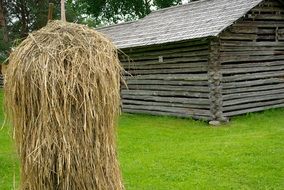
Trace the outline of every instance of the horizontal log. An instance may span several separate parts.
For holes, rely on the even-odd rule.
[[[283,93],[281,94],[273,94],[262,96],[258,96],[245,98],[229,100],[224,100],[223,102],[223,106],[227,106],[240,104],[256,102],[262,101],[275,100],[284,99],[284,95]]]
[[[265,20],[272,21],[270,20],[279,21],[284,21],[284,17],[283,15],[267,14],[260,14],[256,15],[253,15],[248,17],[248,18],[252,18],[256,21],[258,20],[265,21]]]
[[[279,28],[277,32],[279,33],[277,34],[284,34],[284,28]]]
[[[164,50],[171,49],[187,47],[191,47],[196,46],[205,45],[209,43],[209,40],[206,38],[199,38],[201,39],[188,40],[183,42],[177,43],[178,42],[170,43],[160,44],[148,46],[146,47],[142,47],[126,48],[121,50],[126,54],[134,52],[145,52],[145,53],[153,51],[158,51],[162,49]]]
[[[183,57],[194,57],[205,56],[209,54],[208,48],[204,50],[194,51],[183,52],[165,53],[166,54],[161,53],[157,55],[149,55],[145,53],[142,55],[136,56],[129,54],[126,56],[121,56],[120,59],[122,61],[127,61],[131,60],[135,61],[146,60],[158,60],[159,58],[159,56],[163,56],[164,59],[174,58]]]
[[[279,66],[273,66],[267,67],[269,66],[262,66],[264,67],[256,65],[254,67],[248,68],[238,68],[222,69],[221,72],[223,74],[229,74],[246,73],[252,73],[268,71],[274,71],[276,72],[284,70],[284,62],[283,60],[283,65]]]
[[[277,38],[279,41],[283,41],[284,39],[284,34],[279,34]]]
[[[172,63],[168,64],[162,63],[157,63],[153,65],[148,65],[138,64],[134,62],[126,63],[128,64],[123,64],[124,69],[129,70],[133,69],[136,70],[143,70],[160,69],[170,69],[187,68],[191,68],[196,69],[198,68],[203,69],[208,67],[208,63],[207,61],[205,62],[194,62],[176,63]]]
[[[248,80],[259,79],[269,78],[276,77],[284,77],[284,71],[279,71],[277,72],[261,72],[253,74],[241,74],[230,76],[224,76],[222,80],[223,82],[238,81]]]
[[[275,12],[280,13],[284,11],[282,7],[277,7],[273,6],[275,7],[269,6],[270,7],[266,6],[268,7],[264,6],[260,6],[262,7],[255,7],[252,11],[257,13],[268,12]]]
[[[226,52],[222,52],[219,54],[223,57],[230,56],[258,56],[271,55],[275,55],[275,49],[270,49],[272,50],[262,50],[246,51],[242,51]]]
[[[275,37],[276,28],[258,28],[257,33],[260,34],[273,34]]]
[[[208,56],[199,56],[197,57],[180,58],[168,59],[164,59],[162,63],[157,59],[158,60],[153,60],[137,61],[133,62],[133,61],[128,62],[123,62],[121,63],[123,67],[135,64],[136,65],[152,65],[163,64],[178,63],[182,63],[199,62],[207,62],[208,60]]]
[[[266,90],[283,89],[284,89],[284,83],[280,84],[266,85],[259,86],[249,87],[238,88],[228,89],[223,89],[222,92],[223,95],[239,93],[244,92],[257,92]]]
[[[232,52],[230,53],[239,52],[246,52],[248,53],[256,51],[283,51],[284,49],[284,47],[279,47],[271,46],[267,47],[263,46],[230,46],[222,45],[221,43],[220,49],[221,53],[224,52]],[[261,42],[255,42],[258,43],[263,43]]]
[[[201,98],[199,97],[205,98],[209,98],[208,95],[209,97],[208,93],[191,92],[187,91],[162,91],[144,90],[121,90],[121,92],[122,96],[127,95],[134,95],[151,96],[156,96],[173,97],[192,97]]]
[[[258,35],[257,39],[256,40],[257,42],[268,41],[276,41],[276,37],[274,33],[274,35],[270,35],[264,34],[266,35]]]
[[[266,21],[243,21],[235,24],[236,28],[238,26],[244,27],[245,26],[249,26],[264,27],[284,27],[284,21],[268,21],[270,22]]]
[[[153,96],[149,96],[131,95],[122,95],[122,99],[137,100],[151,101],[162,102],[179,103],[189,104],[198,105],[209,105],[210,103],[209,99],[207,98],[189,98],[171,97],[165,97]]]
[[[239,88],[250,87],[260,85],[275,84],[273,85],[280,83],[284,83],[284,78],[270,78],[266,79],[256,80],[247,81],[237,82],[233,82],[223,83],[222,85],[224,90],[225,89],[230,89],[234,88],[232,89]]]
[[[249,92],[241,93],[229,94],[223,95],[223,100],[226,101],[224,100],[240,99],[248,97],[253,97],[269,95],[284,93],[284,88],[282,89],[271,90],[265,91]]]
[[[132,85],[122,86],[122,89],[135,90],[155,90],[172,91],[182,91],[199,92],[204,92],[208,93],[209,91],[209,87],[199,86],[178,86],[162,85],[158,84],[154,85],[150,85],[148,84],[146,85]]]
[[[241,56],[233,55],[231,56],[220,56],[220,61],[221,63],[228,62],[238,62],[255,61],[263,61],[284,60],[284,55],[274,55],[258,56],[254,56],[246,55],[248,56],[243,55]]]
[[[209,116],[202,116],[194,115],[190,115],[183,113],[164,112],[160,111],[152,111],[146,110],[130,109],[125,109],[127,108],[123,109],[123,112],[129,113],[142,114],[158,115],[163,116],[170,116],[186,118],[191,118],[200,120],[204,120],[206,121],[211,119],[211,117]]]
[[[223,63],[222,65],[222,69],[243,68],[260,67],[265,67],[280,66],[284,66],[284,62],[282,61],[273,61],[271,62],[254,62],[250,63],[252,62],[236,63],[226,63],[228,64]]]
[[[228,28],[228,33],[234,33],[249,34],[256,34],[258,30],[258,28],[253,26],[249,27],[245,26],[247,27],[237,27],[233,25],[232,26]]]
[[[247,41],[249,42],[241,41],[228,41],[222,40],[221,43],[222,44],[221,47],[223,46],[224,48],[224,46],[233,47],[284,47],[284,42],[253,42]]]
[[[256,39],[257,37],[257,35],[255,34],[242,34],[227,32],[224,33],[223,32],[221,36],[220,34],[220,39],[223,40],[252,40],[252,41]]]
[[[180,103],[162,102],[143,101],[139,100],[134,100],[122,99],[122,103],[125,105],[136,105],[153,106],[160,106],[173,107],[190,108],[188,109],[196,108],[201,109],[205,109],[209,110],[210,108],[210,106],[208,105],[203,105],[199,104],[195,105],[196,104]]]
[[[284,99],[279,99],[281,100],[275,100],[263,102],[261,101],[262,102],[249,103],[238,105],[233,106],[223,107],[223,112],[236,111],[245,109],[249,108],[253,108],[267,106],[271,106],[275,105],[284,104]]]
[[[166,85],[183,86],[208,86],[209,84],[207,80],[201,81],[190,81],[176,80],[172,81],[162,80],[139,80],[129,78],[131,79],[127,80],[127,85],[146,85]]]
[[[190,115],[208,116],[210,116],[210,111],[208,110],[194,109],[186,108],[172,107],[158,106],[140,105],[126,105],[124,104],[122,108],[125,109],[130,109],[143,110],[156,111],[169,112],[180,113]]]
[[[147,56],[158,56],[167,54],[171,54],[185,52],[191,52],[204,50],[208,50],[208,44],[203,44],[198,46],[182,47],[183,48],[176,47],[172,49],[166,49],[160,48],[155,50],[149,51],[148,49],[144,49],[146,50],[141,52],[131,51],[133,52],[127,51],[129,52],[124,52],[124,54],[120,54],[119,57],[123,59],[127,58],[128,57],[133,58]]]
[[[139,79],[146,80],[144,79],[150,80],[148,79],[159,80],[176,80],[193,81],[198,81],[207,80],[208,78],[207,74],[157,74],[153,75],[144,75],[130,76],[125,76],[126,80],[135,80]]]
[[[133,75],[137,75],[154,74],[176,74],[193,73],[198,73],[203,72],[207,73],[207,67],[202,67],[198,68],[189,68],[171,69],[157,69],[143,70],[131,69],[127,71]]]
[[[227,117],[231,116],[240,115],[245,113],[256,112],[265,110],[270,109],[280,108],[284,107],[284,104],[276,104],[278,105],[273,105],[260,107],[247,109],[241,110],[236,111],[228,112],[223,113],[224,116]]]

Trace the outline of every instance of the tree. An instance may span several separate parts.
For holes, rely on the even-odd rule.
[[[6,12],[4,8],[4,4],[3,0],[0,0],[0,28],[1,30],[3,43],[8,43],[8,36],[6,22]]]
[[[27,36],[26,35],[30,32],[34,30],[36,30],[46,25],[47,21],[47,17],[48,7],[49,2],[53,2],[57,5],[59,4],[57,0],[3,0],[6,2],[6,6],[8,15],[8,23],[9,29],[13,34],[17,34],[14,36],[22,38]]]
[[[3,0],[0,0],[0,62],[3,62],[7,57],[9,46],[10,46],[9,41],[7,28],[6,21],[6,14],[5,5]]]
[[[164,8],[179,4],[181,4],[182,1],[180,0],[155,0],[154,3],[154,5],[158,7],[159,8]]]
[[[101,21],[104,23],[116,23],[120,21],[125,21],[132,20],[145,17],[147,15],[153,10],[157,9],[164,8],[182,3],[182,0],[125,0],[119,0],[121,1],[113,0],[78,0],[84,5],[83,9],[86,14],[91,14],[97,21]]]
[[[29,30],[29,26],[30,14],[29,10],[27,6],[28,2],[25,0],[6,0],[6,7],[8,11],[10,17],[10,21],[13,20],[15,20],[16,25],[14,25],[20,28],[18,28],[19,32],[19,36],[21,37],[25,37],[28,34]]]

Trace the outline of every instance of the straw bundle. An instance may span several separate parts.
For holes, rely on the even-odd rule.
[[[109,40],[99,33],[85,26],[58,21],[53,21],[40,30],[29,35],[15,50],[10,56],[9,63],[6,73],[5,96],[5,104],[13,123],[16,143],[21,160],[21,189],[36,190],[58,189],[63,190],[71,189],[78,190],[100,190],[123,189],[116,153],[115,138],[115,127],[118,119],[120,99],[119,93],[121,68],[118,60],[116,48]]]

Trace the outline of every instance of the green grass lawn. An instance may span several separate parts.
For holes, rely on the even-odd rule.
[[[179,189],[183,190],[192,189],[254,189],[258,190],[265,189],[284,189],[284,109],[278,109],[250,115],[233,118],[229,125],[216,128],[210,127],[206,123],[185,119],[126,114],[121,117],[118,132],[119,156],[125,185],[128,190],[165,190],[170,189],[174,190]],[[7,125],[0,132],[0,190],[12,189],[14,185],[19,179],[17,158],[12,143],[10,129]],[[1,123],[5,119],[1,111],[0,117]]]

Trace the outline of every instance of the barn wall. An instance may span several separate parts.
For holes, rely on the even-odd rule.
[[[252,10],[241,20],[237,22],[220,35],[220,53],[221,71],[223,76],[222,80],[223,110],[225,116],[231,116],[255,111],[259,111],[271,108],[284,107],[284,10],[283,5],[276,0],[268,0],[263,3]]]
[[[125,55],[121,54],[120,59],[123,66],[127,73],[125,76],[127,87],[123,85],[121,92],[124,112],[135,113],[143,113],[157,115],[165,115],[187,117],[191,117],[201,119],[210,119],[210,104],[209,100],[208,71],[209,41],[204,39],[176,44],[171,44],[160,46],[154,46],[145,48],[125,49],[123,51]]]

